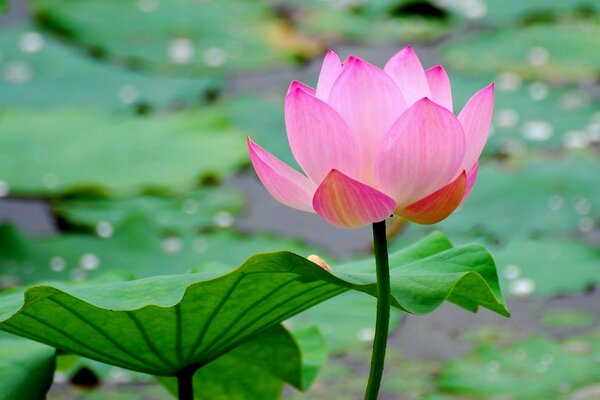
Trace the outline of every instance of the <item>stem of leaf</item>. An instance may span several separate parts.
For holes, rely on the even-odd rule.
[[[389,327],[390,309],[390,299],[391,295],[389,266],[385,220],[373,224],[374,253],[376,262],[377,288],[377,312],[375,334],[373,346],[369,379],[366,390],[364,400],[376,400],[378,396],[383,374],[384,365]]]
[[[194,400],[193,387],[193,378],[194,374],[197,370],[197,366],[192,366],[181,369],[176,375],[178,386],[178,400]]]

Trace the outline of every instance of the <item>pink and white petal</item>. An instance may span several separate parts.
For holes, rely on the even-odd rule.
[[[463,129],[459,121],[451,112],[426,97],[413,105],[399,118],[386,135],[379,148],[375,168],[377,187],[395,199],[400,207],[404,207],[424,197],[441,188],[458,176],[465,151],[465,139]]]
[[[404,99],[399,89],[390,77],[380,69],[356,57],[349,57],[345,64],[344,69],[334,84],[332,88],[328,102],[342,117],[348,124],[350,128],[358,138],[362,162],[361,181],[369,183],[373,182],[373,167],[377,150],[382,139],[387,131],[406,108]]]
[[[355,180],[334,169],[327,176],[317,189],[313,198],[313,208],[319,215],[332,224],[342,227],[354,228],[381,221],[389,217],[396,207],[396,202],[389,196],[369,186]]]
[[[449,110],[449,111],[453,111],[453,105],[450,80],[446,72],[443,67],[438,65],[428,69],[425,73],[431,94],[430,99]]]
[[[430,92],[428,82],[424,70],[420,61],[411,46],[407,46],[391,57],[383,69],[394,81],[400,89],[404,96],[408,107],[423,97],[430,97]]]
[[[492,83],[472,96],[463,108],[458,117],[465,131],[466,143],[466,150],[465,157],[462,164],[462,169],[469,170],[477,161],[485,145],[490,129],[492,117],[494,101],[494,84]]]
[[[331,170],[335,168],[352,177],[357,177],[360,171],[361,160],[358,139],[338,113],[328,104],[308,94],[304,90],[297,88],[288,94],[285,105],[285,118],[288,140],[293,154],[301,168],[314,183],[319,184]]]
[[[475,164],[475,165],[466,172],[466,186],[464,194],[460,204],[463,204],[467,199],[471,193],[478,175],[478,163]]]
[[[316,92],[313,88],[301,82],[297,81],[292,81],[288,89],[287,94],[298,88],[302,89],[304,91],[309,94],[313,96],[315,96]]]
[[[307,178],[256,144],[249,137],[247,141],[250,157],[255,170],[259,178],[269,193],[276,199],[282,203],[290,207],[309,212],[314,212],[312,205],[312,197],[317,187]]]
[[[317,84],[316,95],[319,99],[326,101],[329,97],[332,86],[342,71],[343,68],[342,63],[337,55],[333,50],[329,50],[325,56],[321,69]]]
[[[413,222],[421,224],[434,224],[445,219],[460,205],[464,195],[467,184],[467,174],[463,171],[455,180],[442,188],[422,199],[402,209],[398,209],[395,213]]]

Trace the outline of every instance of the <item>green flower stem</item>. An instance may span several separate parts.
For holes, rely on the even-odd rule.
[[[367,400],[376,400],[378,396],[383,374],[384,365],[389,327],[390,309],[390,299],[391,295],[389,266],[387,245],[385,220],[373,224],[374,251],[376,263],[377,287],[377,313],[375,334],[373,346],[369,379],[364,399]]]
[[[178,400],[194,400],[193,387],[193,377],[198,368],[194,366],[184,368],[178,372],[176,376],[178,385]]]

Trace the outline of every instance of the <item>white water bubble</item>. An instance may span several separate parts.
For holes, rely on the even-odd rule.
[[[196,237],[198,238],[195,238],[193,243],[194,251],[198,253],[202,253],[206,251],[208,248],[208,243],[205,238],[200,237]]]
[[[536,288],[536,284],[532,279],[522,277],[512,281],[509,286],[509,290],[512,295],[520,297],[525,297],[533,294]]]
[[[504,92],[511,92],[516,90],[520,88],[522,81],[521,77],[517,74],[513,72],[503,72],[498,75],[496,82],[498,90]]]
[[[171,62],[175,64],[188,64],[192,60],[195,51],[193,42],[189,39],[185,38],[174,38],[168,45],[167,53]]]
[[[202,54],[202,59],[204,63],[208,66],[213,68],[222,67],[226,62],[228,58],[227,52],[223,48],[212,47],[205,50]]]
[[[25,62],[11,62],[5,64],[3,71],[3,76],[5,81],[9,83],[16,84],[22,84],[27,82],[31,80],[33,73],[31,66]]]
[[[182,209],[185,214],[192,215],[197,213],[199,209],[199,205],[197,200],[190,198],[189,199],[185,199],[182,204]]]
[[[500,363],[496,361],[491,361],[486,364],[486,370],[491,373],[498,373],[500,369]]]
[[[473,20],[480,19],[485,16],[488,10],[487,4],[480,0],[463,0],[461,6],[461,10],[464,16],[468,18]]]
[[[357,333],[357,338],[362,342],[371,342],[373,341],[375,336],[375,332],[373,328],[367,327],[369,328],[364,328],[360,329]]]
[[[549,122],[541,120],[531,120],[526,122],[522,125],[521,130],[523,137],[531,141],[543,141],[547,140],[552,137],[554,130],[553,126]]]
[[[108,381],[113,384],[127,384],[132,382],[132,376],[126,371],[120,368],[112,367],[108,375]]]
[[[564,200],[562,196],[558,195],[552,195],[548,200],[548,205],[549,209],[553,211],[557,211],[561,209],[564,205]]]
[[[519,114],[516,110],[507,108],[505,109],[499,109],[495,114],[495,125],[499,128],[510,128],[515,127],[518,123],[520,118]]]
[[[563,144],[565,148],[571,150],[575,150],[584,149],[588,147],[590,143],[590,136],[588,132],[582,131],[573,130],[566,132],[563,136]]]
[[[506,279],[510,280],[514,280],[520,277],[521,275],[521,269],[518,265],[514,264],[510,264],[504,268],[503,274]]]
[[[138,9],[142,12],[149,13],[155,11],[159,6],[159,0],[137,0],[137,5]]]
[[[181,252],[183,248],[183,244],[184,244],[181,238],[173,236],[165,239],[162,242],[162,247],[164,252],[168,254],[175,254]]]
[[[54,372],[53,381],[54,383],[63,384],[68,382],[69,377],[67,373],[65,372],[60,371],[56,371]]]
[[[96,232],[99,237],[104,239],[109,238],[113,235],[114,231],[114,227],[113,226],[110,222],[106,221],[99,221],[96,225]]]
[[[0,197],[6,197],[10,192],[10,187],[8,183],[6,181],[0,180]]]
[[[593,231],[595,225],[594,220],[590,217],[585,217],[579,218],[579,230],[583,233],[589,233]]]
[[[138,100],[139,96],[139,91],[134,85],[128,84],[122,86],[118,91],[118,97],[121,102],[125,104],[133,104]]]
[[[59,179],[57,175],[51,172],[47,172],[49,173],[45,173],[42,177],[42,184],[45,188],[50,189],[55,189],[59,184]]]
[[[225,211],[220,211],[215,214],[215,215],[213,219],[213,222],[217,227],[222,228],[228,228],[232,226],[235,222],[235,218],[231,212]]]
[[[536,101],[540,101],[546,99],[549,93],[549,87],[546,83],[537,81],[539,82],[534,82],[529,85],[528,89],[528,93],[531,99]]]
[[[592,205],[590,201],[589,200],[585,198],[581,198],[576,202],[574,206],[575,210],[580,216],[584,216],[590,214],[592,209]]]
[[[545,65],[549,62],[550,58],[550,54],[546,48],[538,46],[529,49],[528,56],[529,63],[534,66],[541,66]]]
[[[565,94],[561,96],[560,101],[560,105],[561,109],[568,111],[580,109],[585,107],[589,104],[590,100],[589,96],[587,93],[580,91],[574,91]]]
[[[97,269],[100,265],[100,259],[96,254],[90,253],[85,253],[80,257],[79,262],[79,267],[84,271],[92,271]]]
[[[525,361],[527,358],[528,357],[527,352],[526,350],[521,348],[521,349],[516,350],[513,355],[513,358],[517,361]]]
[[[22,52],[31,54],[36,53],[42,50],[45,43],[44,38],[39,32],[32,31],[26,32],[22,34],[19,42],[19,46]]]
[[[70,273],[70,278],[75,281],[81,281],[85,279],[87,275],[82,269],[78,268],[74,268]]]
[[[62,257],[58,256],[53,256],[49,261],[49,265],[50,269],[54,272],[61,272],[65,270],[66,266],[66,262]]]

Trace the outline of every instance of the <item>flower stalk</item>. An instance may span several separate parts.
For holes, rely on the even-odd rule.
[[[198,368],[195,366],[192,366],[181,369],[176,375],[178,388],[178,400],[194,400],[193,385],[193,377]]]
[[[383,374],[389,327],[390,311],[390,301],[391,295],[389,265],[385,219],[384,221],[373,223],[374,252],[376,263],[377,287],[377,308],[376,325],[368,384],[366,390],[364,400],[376,400],[380,389]]]

